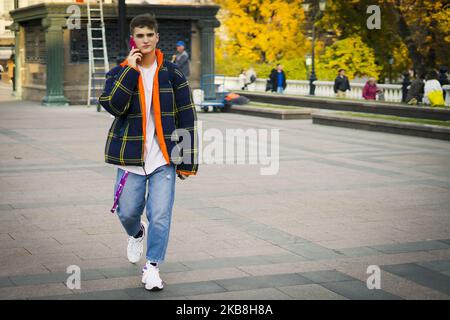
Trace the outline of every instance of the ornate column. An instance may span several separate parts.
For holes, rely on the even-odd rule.
[[[45,105],[68,105],[68,101],[64,95],[64,53],[63,30],[66,20],[62,18],[55,18],[47,17],[42,20],[42,25],[45,29],[46,53],[46,94],[42,102]]]
[[[200,36],[201,58],[201,73],[200,78],[204,75],[211,74],[215,74],[214,44],[215,40],[214,35],[214,28],[219,27],[221,23],[216,19],[206,20],[198,20],[198,26],[200,30]],[[215,97],[214,86],[209,86],[205,89],[204,96],[205,99],[214,99]]]

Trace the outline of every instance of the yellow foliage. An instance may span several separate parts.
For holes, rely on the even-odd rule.
[[[351,79],[358,75],[360,77],[365,76],[378,78],[381,68],[375,64],[375,55],[373,50],[365,44],[359,36],[354,36],[341,40],[337,41],[332,45],[326,48],[325,53],[319,57],[318,68],[317,72],[320,79],[326,79],[330,80],[335,77],[339,68],[344,68],[348,77]]]
[[[398,9],[411,29],[412,35],[409,39],[413,41],[418,52],[425,57],[435,52],[436,64],[449,64],[448,48],[450,43],[450,6],[443,0],[381,0],[375,1],[382,9],[382,30],[367,30],[366,25],[367,16],[365,9],[375,2],[369,0],[328,0],[326,11],[317,25],[322,34],[322,41],[324,31],[333,30],[335,39],[340,39],[326,49],[320,39],[316,43],[316,72],[319,79],[334,79],[338,67],[344,67],[351,79],[355,76],[385,76],[389,67],[387,56],[392,55],[394,59],[392,70],[394,78],[412,66],[411,53],[406,45],[411,49],[411,44],[401,37],[398,31],[398,25],[388,7]],[[305,55],[311,51],[311,42],[306,36],[305,13],[302,8],[303,0],[215,0],[221,7],[218,15],[221,25],[216,34],[216,68],[218,73],[237,76],[242,68],[246,69],[252,65],[260,77],[266,77],[268,72],[279,62],[284,64],[288,79],[306,79],[308,76],[305,69]]]
[[[227,40],[225,38],[218,52],[226,56],[232,56],[236,58],[244,57],[258,63],[273,63],[283,58],[292,58],[305,55],[305,48],[303,44],[305,41],[304,35],[300,32],[302,24],[304,20],[304,13],[301,7],[302,1],[268,0],[218,0],[216,1],[222,8],[219,17],[222,23],[221,29],[219,33],[226,34]]]

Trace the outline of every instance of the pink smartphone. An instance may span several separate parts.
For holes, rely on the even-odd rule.
[[[129,44],[130,50],[133,49],[137,48],[136,44],[133,37],[131,35],[130,37]]]

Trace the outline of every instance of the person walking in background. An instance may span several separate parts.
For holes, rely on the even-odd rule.
[[[249,85],[255,82],[256,80],[256,73],[252,66],[246,71],[245,76],[246,74],[246,83],[245,88],[248,89],[248,85]]]
[[[172,56],[172,62],[176,64],[187,79],[190,77],[189,56],[189,55],[185,50],[185,42],[183,41],[177,41],[176,46],[177,54]]]
[[[427,73],[426,81],[424,87],[424,97],[423,99],[424,103],[433,106],[437,106],[444,105],[443,92],[442,88],[438,80],[437,81],[438,75],[435,70],[432,70]]]
[[[10,58],[7,62],[7,68],[8,76],[11,80],[13,89],[13,95],[16,89],[15,82],[15,57],[13,53]]]
[[[335,80],[334,87],[334,91],[337,95],[337,96],[341,98],[345,98],[347,90],[351,90],[349,82],[348,77],[345,76],[345,70],[343,69],[339,69],[338,71],[338,75]]]
[[[239,82],[241,89],[241,90],[245,90],[246,88],[246,77],[245,70],[243,69],[241,69],[241,71],[239,75]]]
[[[256,73],[252,67],[251,67],[246,71],[245,72],[243,68],[241,71],[241,73],[239,76],[239,82],[241,85],[241,90],[248,90],[248,86],[256,81]]]
[[[376,83],[376,81],[374,77],[370,77],[368,81],[366,83],[363,89],[362,94],[363,98],[367,100],[376,100],[376,96],[379,91],[380,91],[377,86]]]
[[[422,103],[424,92],[425,78],[423,74],[421,73],[412,82],[407,93],[406,99],[406,103],[410,105],[416,105],[420,103]]]
[[[2,65],[0,63],[0,82],[2,79],[2,74],[4,71],[4,69]]]
[[[445,66],[441,66],[439,69],[439,75],[438,80],[441,86],[442,87],[450,84],[447,73],[448,72],[448,68]],[[445,90],[443,90],[443,94],[444,100],[445,101],[446,94]]]
[[[276,69],[272,69],[270,76],[270,77],[272,92],[283,93],[287,85],[285,71],[284,73],[283,68],[281,64],[278,64]]]
[[[412,75],[410,70],[403,72],[402,91],[402,102],[406,102],[407,92],[408,92],[408,88],[411,84],[410,76],[411,77]]]

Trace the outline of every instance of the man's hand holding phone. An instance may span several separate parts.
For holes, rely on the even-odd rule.
[[[127,58],[128,63],[131,67],[136,68],[137,66],[137,61],[142,59],[142,54],[139,49],[135,48],[133,49],[131,49],[131,50],[128,57]]]

